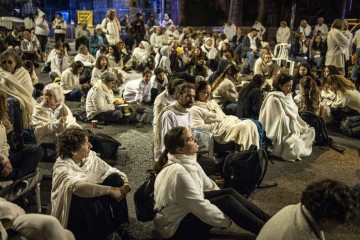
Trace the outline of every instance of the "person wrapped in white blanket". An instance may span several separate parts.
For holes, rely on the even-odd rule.
[[[263,125],[268,138],[273,142],[274,148],[271,154],[272,155],[279,157],[287,161],[294,161],[310,155],[312,151],[312,147],[315,137],[315,130],[307,125],[300,117],[298,113],[298,108],[293,99],[291,93],[292,80],[290,76],[284,74],[280,74],[274,79],[273,84],[274,92],[269,93],[263,102],[260,112],[259,120]]]

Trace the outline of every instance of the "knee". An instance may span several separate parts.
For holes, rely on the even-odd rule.
[[[111,174],[107,177],[106,178],[103,183],[103,185],[109,186],[118,187],[122,186],[124,183],[123,179],[121,177],[118,173],[113,173]]]
[[[19,100],[13,97],[9,97],[8,99],[7,97],[7,102],[9,107],[20,107],[20,103]]]
[[[122,112],[119,110],[115,110],[114,113],[114,117],[117,121],[118,120],[122,119]]]

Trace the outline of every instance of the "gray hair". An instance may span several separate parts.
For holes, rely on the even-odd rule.
[[[43,90],[43,92],[44,96],[46,92],[51,91],[54,95],[56,99],[56,103],[59,104],[64,103],[64,94],[62,89],[59,84],[53,83],[46,85]]]
[[[111,72],[108,71],[104,73],[101,77],[102,82],[105,83],[112,81],[117,81],[117,78],[115,74]]]

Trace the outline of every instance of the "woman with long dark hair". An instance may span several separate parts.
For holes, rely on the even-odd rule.
[[[297,95],[294,99],[294,100],[297,105],[299,109],[299,112],[304,111],[309,111],[314,113],[318,115],[320,114],[320,96],[319,89],[316,83],[311,77],[307,76],[304,76],[300,81],[300,94]]]
[[[235,84],[238,82],[240,75],[240,68],[236,65],[230,64],[224,71],[211,85],[213,96],[214,101],[222,108],[225,114],[230,115],[235,115],[236,113],[238,92],[237,92]]]
[[[315,131],[304,122],[299,115],[298,110],[291,93],[292,81],[291,77],[285,74],[280,74],[274,79],[273,84],[274,91],[269,93],[264,100],[260,110],[259,120],[262,124],[266,132],[267,137],[273,142],[274,149],[271,154],[272,155],[279,157],[287,161],[294,161],[310,155],[312,151],[312,145],[315,138]]]
[[[242,150],[247,150],[252,145],[259,147],[259,136],[256,124],[250,120],[241,120],[235,116],[226,115],[215,101],[211,100],[211,85],[206,81],[201,81],[197,84],[196,89],[195,102],[191,109],[192,123],[192,127],[202,129],[212,133],[216,142],[223,144],[231,142],[234,142],[240,146]]]
[[[320,85],[320,81],[313,75],[310,64],[306,62],[302,62],[304,63],[301,63],[296,74],[293,77],[293,84],[292,89],[293,95],[296,95],[296,91],[300,90],[299,89],[299,87],[300,79],[306,76],[308,76],[315,80],[316,81],[318,85]]]
[[[257,235],[270,216],[234,190],[230,188],[220,190],[216,184],[206,175],[196,159],[198,148],[196,140],[192,135],[191,131],[184,127],[176,127],[167,132],[164,138],[165,149],[155,164],[155,169],[157,176],[155,181],[154,192],[155,207],[157,213],[154,219],[155,228],[160,234],[162,238],[171,239],[208,239],[209,230],[214,226],[224,228],[228,228],[232,221],[237,225]]]
[[[245,118],[258,119],[262,102],[263,96],[263,92],[261,88],[265,82],[265,78],[262,75],[256,74],[253,78],[250,83],[244,86],[243,87],[239,93],[238,97],[237,110],[236,116],[239,118]]]

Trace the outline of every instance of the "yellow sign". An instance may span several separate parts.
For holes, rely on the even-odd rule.
[[[78,25],[83,25],[81,24],[87,23],[87,27],[93,27],[93,11],[87,11],[79,10],[78,9],[77,14]]]

